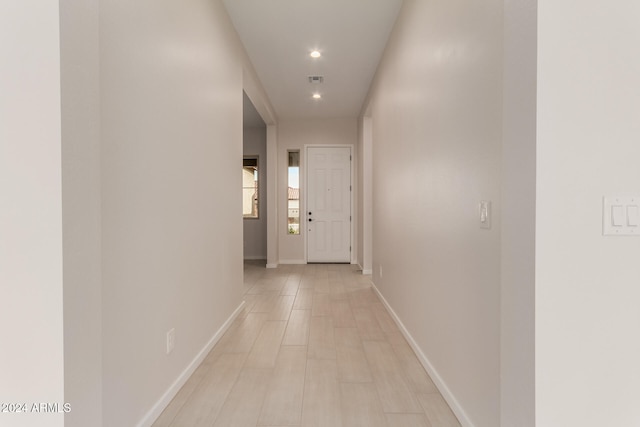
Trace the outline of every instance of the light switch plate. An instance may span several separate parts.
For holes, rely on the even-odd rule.
[[[172,328],[167,332],[166,337],[166,353],[169,354],[174,350],[175,344],[175,328]]]
[[[480,201],[479,206],[479,213],[480,227],[486,229],[491,229],[491,201]]]
[[[640,228],[638,214],[640,211],[640,196],[611,196],[603,198],[603,235],[608,236],[640,236]]]

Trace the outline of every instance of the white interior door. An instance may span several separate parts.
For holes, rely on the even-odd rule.
[[[351,262],[351,147],[308,147],[307,152],[307,254],[308,262],[326,262],[347,263]]]

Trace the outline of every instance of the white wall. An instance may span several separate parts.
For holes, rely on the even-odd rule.
[[[221,2],[206,0],[179,2],[145,0],[137,2],[102,2],[100,6],[100,48],[102,144],[103,366],[103,418],[105,427],[136,425],[159,401],[172,384],[206,346],[241,302],[242,282],[242,238],[241,191],[243,50]],[[166,332],[172,328],[176,331],[176,348],[169,356],[165,354]]]
[[[640,426],[640,368],[640,342],[638,338],[640,289],[640,238],[602,237],[602,197],[608,195],[640,195],[640,169],[636,161],[640,156],[640,58],[638,52],[640,4],[624,0],[606,8],[594,0],[562,2],[538,1],[538,48],[536,282],[536,416],[538,426]]]
[[[501,426],[531,427],[535,425],[535,239],[536,155],[536,63],[537,53],[536,0],[509,0],[505,2],[504,25],[503,147],[502,168],[502,235],[501,348]]]
[[[404,3],[370,93],[373,128],[373,277],[376,285],[415,341],[421,356],[464,425],[495,427],[500,423],[500,191],[502,112],[502,1],[492,0],[484,2],[435,0],[431,1],[409,0]],[[493,226],[491,230],[480,229],[478,206],[481,199],[493,202]]]
[[[267,268],[277,268],[279,259],[279,239],[278,226],[279,222],[278,195],[278,153],[277,126],[274,124],[267,124],[267,131],[267,195]]]
[[[100,128],[98,9],[98,0],[65,0],[60,2],[61,36],[62,128],[62,155],[64,282],[64,348],[65,400],[72,404],[72,411],[65,415],[65,427],[101,426],[102,388],[102,371],[101,236]]]
[[[29,404],[43,402],[64,403],[63,342],[62,197],[59,10],[58,2],[18,2],[1,2],[0,7],[0,56],[2,60],[0,83],[0,218],[0,322],[3,327],[0,357],[0,402]],[[0,425],[20,427],[58,427],[64,424],[63,415],[47,413],[15,414],[0,413]]]
[[[243,130],[243,144],[244,156],[258,156],[259,160],[259,175],[258,179],[259,191],[259,203],[258,201],[259,217],[256,219],[244,219],[243,224],[244,259],[266,259],[267,255],[267,202],[268,198],[267,175],[267,158],[266,135],[266,127],[245,127]]]
[[[289,235],[287,231],[287,187],[288,165],[287,150],[300,150],[300,165],[301,206],[305,206],[305,156],[304,149],[305,145],[349,145],[356,146],[358,139],[357,119],[353,118],[339,118],[341,119],[293,120],[283,120],[278,123],[278,212],[280,212],[278,220],[278,237],[279,263],[305,263],[304,235],[306,228],[301,227],[301,235]],[[306,216],[301,211],[301,225],[306,222]]]
[[[372,180],[372,122],[371,117],[365,116],[358,121],[358,143],[356,156],[357,160],[357,216],[356,248],[358,264],[362,270],[363,274],[372,274],[372,201],[373,197]]]

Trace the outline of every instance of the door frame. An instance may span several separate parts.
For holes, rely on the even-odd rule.
[[[354,209],[355,207],[355,200],[356,186],[354,182],[356,175],[356,162],[354,150],[354,144],[304,144],[304,215],[301,215],[301,221],[304,221],[304,257],[305,263],[308,263],[308,233],[307,229],[308,217],[308,209],[307,205],[308,197],[308,181],[307,177],[308,171],[308,161],[309,157],[308,152],[310,148],[349,148],[351,157],[350,168],[350,183],[351,187],[350,196],[350,210],[351,214],[350,229],[350,264],[356,264],[357,260],[354,240],[355,236],[355,227],[356,217]]]

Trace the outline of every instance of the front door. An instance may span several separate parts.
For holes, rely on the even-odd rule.
[[[351,147],[308,147],[307,152],[307,222],[308,262],[347,263],[351,262]]]

